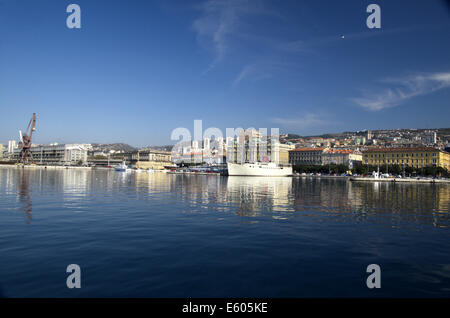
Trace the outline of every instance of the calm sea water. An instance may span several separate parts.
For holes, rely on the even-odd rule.
[[[5,297],[414,297],[450,297],[450,185],[353,183],[340,179],[230,177],[168,175],[161,173],[121,173],[113,171],[60,170],[0,168],[0,294]],[[67,289],[66,284],[66,266],[77,263],[81,268],[82,289]],[[373,263],[381,266],[381,289],[371,290],[366,287],[366,266]]]

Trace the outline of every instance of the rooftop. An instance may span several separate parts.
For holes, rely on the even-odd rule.
[[[351,154],[355,152],[356,151],[354,151],[350,149],[329,149],[325,150],[326,153],[339,154]]]

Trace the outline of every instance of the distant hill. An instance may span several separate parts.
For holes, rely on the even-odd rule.
[[[111,150],[128,152],[135,151],[137,148],[134,147],[124,143],[118,143],[104,144],[92,143],[93,150],[96,151],[101,151],[108,152]]]
[[[286,139],[292,139],[301,138],[301,136],[296,134],[292,134],[288,133]]]
[[[392,129],[372,130],[371,129],[372,133],[376,134],[380,132],[398,132],[396,131],[405,132],[413,132],[417,133],[425,131],[436,131],[438,137],[442,137],[447,138],[450,136],[450,128],[413,128],[409,129],[405,128],[403,129]],[[327,138],[341,138],[346,136],[357,135],[365,135],[366,131],[354,131],[356,132],[347,131],[339,133],[327,133],[319,135],[314,135],[300,136],[295,134],[287,133],[288,137],[284,139],[291,139],[300,137],[306,139],[318,137]]]

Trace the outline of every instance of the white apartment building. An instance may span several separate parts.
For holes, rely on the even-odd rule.
[[[17,144],[15,140],[11,140],[9,141],[8,142],[8,153],[12,154],[13,153],[16,148],[17,150]]]
[[[425,134],[424,135],[422,138],[422,142],[426,145],[433,145],[437,143],[437,133],[435,132],[429,132]]]
[[[208,150],[210,149],[210,145],[211,141],[210,138],[204,138],[203,143],[203,148],[204,150]]]

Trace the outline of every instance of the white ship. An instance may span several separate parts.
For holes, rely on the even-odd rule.
[[[233,163],[227,163],[228,173],[229,176],[274,176],[278,177],[283,176],[291,176],[293,173],[292,166],[281,166],[271,162],[267,163],[262,163],[258,162],[256,163],[245,163],[241,164]]]

